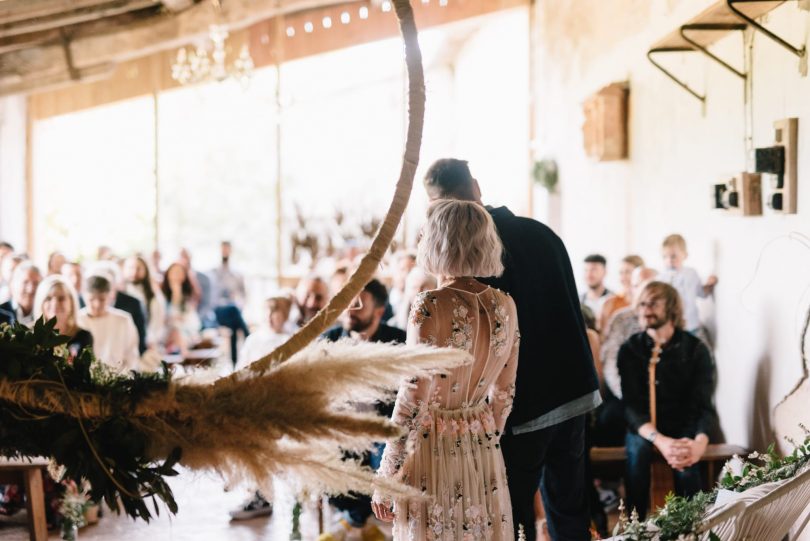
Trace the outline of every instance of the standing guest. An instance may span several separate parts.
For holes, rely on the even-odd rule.
[[[508,420],[501,443],[506,464],[515,528],[523,524],[527,539],[536,539],[534,496],[540,484],[550,532],[553,538],[577,541],[590,539],[588,504],[584,478],[584,432],[587,413],[597,407],[601,401],[598,385],[569,257],[561,239],[548,227],[534,220],[516,216],[507,207],[489,208],[504,248],[504,272],[499,278],[482,280],[510,294],[515,301],[522,338],[513,411]],[[443,159],[434,163],[426,174],[425,185],[430,199],[461,199],[481,203],[481,191],[465,160]]]
[[[588,256],[584,260],[584,277],[587,289],[580,297],[581,303],[589,307],[595,315],[597,323],[597,330],[602,331],[598,326],[601,320],[603,308],[606,302],[613,297],[613,293],[605,286],[604,281],[607,272],[606,265],[606,259],[601,254],[593,254]]]
[[[51,275],[60,274],[62,266],[67,262],[66,257],[62,253],[58,251],[54,251],[49,255],[47,263],[47,275]]]
[[[15,321],[32,328],[35,322],[34,301],[37,288],[42,279],[42,275],[38,267],[29,261],[23,261],[16,266],[11,276],[10,287],[11,299],[0,305],[0,309],[13,314]]]
[[[93,346],[93,338],[90,332],[80,327],[78,323],[79,311],[78,294],[71,284],[60,274],[52,274],[44,279],[37,288],[34,304],[35,318],[44,317],[45,321],[56,318],[56,329],[61,335],[69,337],[70,341],[66,345],[71,360],[77,357],[85,348]]]
[[[286,324],[290,317],[292,302],[291,296],[278,295],[268,298],[265,302],[265,318],[263,326],[249,335],[244,342],[235,370],[239,370],[270,353],[292,336],[286,329]]]
[[[125,259],[123,271],[125,283],[125,292],[139,300],[145,308],[146,322],[146,340],[147,348],[156,348],[162,341],[165,333],[166,321],[166,301],[159,287],[151,276],[149,266],[144,258],[138,254]]]
[[[515,304],[508,295],[477,280],[474,276],[500,276],[504,269],[501,259],[503,249],[492,218],[482,206],[472,201],[442,200],[431,203],[418,249],[418,262],[426,271],[438,277],[439,289],[421,294],[414,304],[407,334],[408,342],[454,347],[469,352],[473,362],[450,370],[446,373],[416,378],[399,388],[392,420],[407,430],[407,435],[386,445],[379,471],[381,475],[400,480],[431,498],[403,499],[391,503],[381,494],[375,492],[373,508],[377,518],[394,522],[394,540],[429,539],[439,530],[445,539],[479,538],[494,541],[513,541],[515,533],[500,442],[513,404],[520,337]],[[579,484],[583,485],[584,473],[580,470]]]
[[[326,282],[322,278],[315,276],[311,276],[302,279],[299,283],[295,295],[295,302],[298,313],[296,323],[298,327],[301,327],[314,317],[327,303],[329,298],[329,288]]]
[[[231,257],[232,247],[230,241],[222,241],[221,246],[221,265],[211,272],[212,284],[212,290],[216,292],[216,296],[214,304],[214,313],[218,325],[230,329],[230,346],[232,363],[236,366],[238,358],[237,346],[238,342],[238,333],[241,332],[246,339],[250,333],[241,311],[244,305],[246,294],[243,276],[231,268]]]
[[[597,327],[603,332],[606,330],[608,322],[613,315],[620,310],[630,306],[632,302],[631,283],[631,278],[633,271],[637,268],[644,266],[644,261],[639,255],[628,255],[622,259],[619,269],[619,279],[621,290],[611,297],[606,300],[602,308],[601,321],[598,322]]]
[[[161,264],[161,260],[162,256],[160,250],[156,249],[151,252],[151,269],[154,281],[157,283],[162,283],[163,277],[163,268]]]
[[[662,282],[651,282],[641,292],[637,307],[639,322],[645,331],[633,335],[620,349],[618,360],[628,431],[624,442],[627,453],[626,472],[626,492],[628,509],[636,509],[642,521],[646,516],[650,494],[650,468],[654,455],[653,446],[657,449],[672,468],[676,495],[691,496],[701,490],[701,477],[698,463],[708,447],[713,413],[712,397],[714,381],[714,368],[709,350],[701,340],[684,330],[683,309],[678,293],[673,287]],[[656,420],[652,419],[650,406],[649,369],[654,350],[660,352],[655,370]]]
[[[78,325],[90,331],[93,337],[93,348],[96,355],[101,361],[119,372],[125,372],[139,369],[138,333],[130,315],[122,310],[110,306],[113,293],[112,283],[104,276],[98,275],[92,275],[85,281],[85,295],[87,306],[79,311]]]
[[[185,265],[178,262],[170,265],[165,272],[161,290],[167,302],[166,319],[166,350],[172,352],[185,352],[189,346],[198,340],[202,325],[197,311],[193,288],[189,273]]]
[[[662,244],[662,255],[665,269],[659,275],[660,280],[673,286],[679,292],[683,305],[686,330],[698,336],[705,341],[707,337],[701,325],[697,305],[697,297],[705,298],[712,294],[718,280],[716,276],[710,275],[704,284],[700,279],[695,269],[683,265],[688,255],[686,241],[680,234],[673,234],[666,237]]]
[[[111,260],[106,260],[94,263],[90,270],[90,274],[100,275],[105,277],[111,284],[112,290],[109,298],[112,306],[129,314],[136,328],[138,336],[138,348],[141,355],[146,349],[146,307],[136,298],[124,292],[124,282],[121,271],[118,264]]]

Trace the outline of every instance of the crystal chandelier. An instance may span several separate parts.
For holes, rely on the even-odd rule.
[[[202,45],[188,52],[186,48],[179,49],[171,72],[172,78],[182,85],[213,81],[221,82],[229,78],[236,79],[244,88],[248,84],[254,68],[254,64],[249,52],[247,45],[243,45],[237,58],[229,66],[226,62],[226,53],[225,42],[228,36],[228,32],[224,26],[213,25],[209,27],[209,39],[213,46],[211,53]]]

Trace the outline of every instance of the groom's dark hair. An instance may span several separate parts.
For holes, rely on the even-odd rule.
[[[457,199],[474,201],[476,199],[473,189],[473,178],[469,169],[467,161],[450,158],[438,159],[431,165],[424,178],[424,185],[429,197],[433,199]]]

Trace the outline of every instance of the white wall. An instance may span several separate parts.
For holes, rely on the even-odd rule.
[[[26,235],[25,228],[25,140],[26,118],[26,100],[23,96],[0,97],[0,239],[11,242],[17,250],[25,250]]]
[[[765,146],[772,142],[772,121],[789,116],[799,116],[799,215],[738,218],[710,210],[710,186],[745,168],[743,85],[741,80],[697,54],[675,55],[667,63],[708,94],[704,115],[699,103],[652,66],[644,56],[650,45],[711,4],[712,0],[578,0],[574,2],[538,2],[537,7],[537,125],[539,153],[553,157],[559,162],[562,212],[559,228],[576,266],[588,252],[602,252],[614,263],[627,253],[638,253],[654,266],[660,266],[659,245],[666,233],[681,232],[689,242],[689,263],[703,276],[716,272],[720,279],[713,305],[705,306],[707,315],[717,327],[716,355],[720,374],[716,400],[726,435],[729,442],[761,447],[773,440],[771,414],[775,405],[796,385],[802,372],[799,345],[800,325],[810,300],[810,248],[787,238],[792,231],[810,235],[810,79],[799,77],[797,58],[759,34],[754,39],[753,78],[753,145]],[[582,103],[587,96],[613,81],[630,81],[630,160],[595,164],[584,155],[582,140]],[[795,44],[802,44],[810,28],[810,15],[789,2],[768,16],[767,24]],[[739,68],[743,65],[742,39],[738,33],[718,43],[715,50]],[[810,407],[804,409],[804,424],[810,423]],[[615,284],[615,264],[609,271]]]

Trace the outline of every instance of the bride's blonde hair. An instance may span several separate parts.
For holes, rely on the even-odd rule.
[[[417,264],[427,272],[435,276],[450,276],[454,277],[469,276],[479,277],[500,276],[504,269],[501,259],[503,248],[491,216],[481,205],[475,202],[452,199],[436,200],[428,209],[427,220],[422,230],[422,236],[418,245]]]

